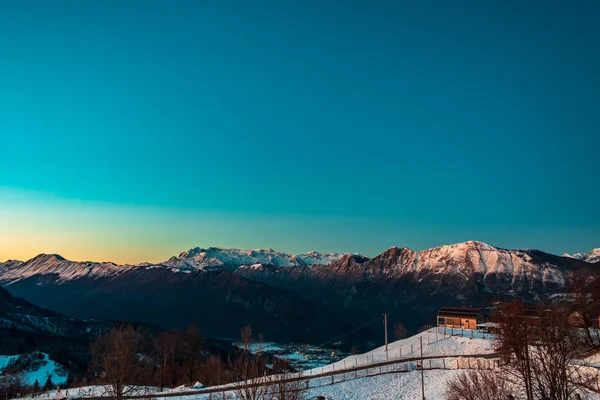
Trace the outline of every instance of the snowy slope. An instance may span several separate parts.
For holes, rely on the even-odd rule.
[[[5,264],[0,263],[0,278],[5,282],[12,282],[32,276],[41,275],[56,275],[59,281],[76,279],[85,276],[92,276],[96,275],[103,276],[110,275],[125,271],[135,267],[130,265],[118,265],[106,262],[101,263],[97,262],[76,262],[67,260],[59,255],[53,254],[41,254],[26,262],[14,261],[9,261]]]
[[[452,331],[453,335],[450,335],[451,331],[447,330],[445,335],[443,330],[437,331],[437,328],[433,328],[416,335],[389,343],[387,354],[383,346],[363,354],[353,355],[329,365],[304,372],[308,375],[334,371],[381,362],[398,359],[416,357],[420,356],[420,345],[422,339],[423,347],[423,356],[447,356],[486,354],[493,353],[493,337],[477,331],[465,330]]]
[[[591,263],[595,263],[600,262],[600,248],[595,248],[590,252],[584,255],[583,255],[582,259],[587,262]]]
[[[67,381],[68,375],[61,366],[49,358],[48,354],[42,353],[44,357],[41,361],[39,367],[33,370],[23,371],[25,375],[27,384],[32,386],[37,379],[39,386],[43,386],[49,375],[51,378],[53,383],[57,385],[64,385]],[[0,356],[0,376],[2,376],[4,368],[10,363],[14,361],[20,357],[20,355],[4,356]]]

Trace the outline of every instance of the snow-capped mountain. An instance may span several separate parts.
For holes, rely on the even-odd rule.
[[[555,256],[535,250],[508,250],[497,248],[481,242],[471,241],[468,242],[442,246],[422,251],[414,251],[410,249],[393,247],[376,257],[369,259],[351,256],[345,256],[331,262],[324,268],[317,266],[306,269],[306,273],[328,274],[334,270],[337,275],[342,271],[358,279],[374,279],[380,277],[399,279],[408,275],[420,280],[426,277],[438,278],[445,277],[467,282],[474,281],[481,283],[490,292],[507,290],[518,291],[532,291],[565,287],[570,280],[570,276],[575,269],[589,267],[587,260],[593,257],[582,260]],[[250,268],[242,266],[237,272],[251,279],[256,279],[255,275],[261,274],[261,268],[254,266]],[[273,267],[263,269],[272,275],[285,276],[294,274],[294,268],[273,272]]]
[[[563,254],[563,258],[564,257],[572,258],[585,261],[591,263],[595,263],[600,261],[600,248],[596,248],[594,249],[588,253],[584,254],[580,253],[576,253],[572,255],[567,253]]]
[[[582,272],[591,279],[600,272],[597,249],[581,257],[556,256],[536,250],[505,250],[475,240],[421,251],[393,247],[372,258],[354,254],[324,254],[313,252],[294,256],[269,249],[249,250],[211,248],[194,248],[164,262],[133,265],[69,261],[57,255],[40,255],[30,260],[0,263],[0,284],[15,294],[38,305],[78,318],[135,320],[166,327],[183,327],[197,322],[208,335],[236,336],[241,326],[249,323],[272,339],[298,337],[302,340],[319,337],[388,311],[392,317],[413,329],[430,322],[439,306],[488,304],[492,300],[506,297],[543,300],[554,294],[567,292],[576,273]]]
[[[120,265],[110,262],[70,261],[57,254],[41,254],[27,261],[10,260],[4,263],[0,263],[0,281],[6,283],[39,275],[56,275],[59,281],[71,280],[83,277],[100,277],[120,274],[134,269],[166,268],[176,272],[188,272],[202,270],[234,270],[243,265],[267,264],[282,267],[304,266],[316,264],[327,264],[342,257],[342,254],[322,254],[314,251],[299,255],[292,255],[275,251],[271,249],[242,250],[236,249],[224,249],[213,247],[204,249],[196,247],[160,263],[150,263],[146,262],[134,265],[128,264]]]
[[[582,260],[583,260],[590,263],[595,263],[600,262],[600,248],[595,248],[590,252],[584,255],[583,254]]]
[[[212,247],[206,249],[197,247],[182,253],[177,257],[172,257],[161,265],[163,265],[187,271],[200,269],[204,270],[213,269],[234,269],[242,265],[268,264],[283,267],[303,266],[315,264],[327,264],[340,258],[342,254],[335,253],[331,254],[322,254],[314,251],[299,255],[292,255],[279,252],[269,249],[243,250],[235,249],[223,249]]]

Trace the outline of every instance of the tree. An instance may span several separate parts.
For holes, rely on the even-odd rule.
[[[533,398],[531,359],[530,357],[531,329],[530,325],[535,322],[533,315],[526,315],[527,309],[525,303],[521,302],[514,302],[504,304],[500,306],[500,314],[498,321],[500,333],[498,336],[498,350],[505,352],[505,359],[507,367],[504,371],[511,382],[522,388],[528,400],[532,400]]]
[[[590,347],[600,348],[600,330],[598,324],[598,313],[600,309],[600,277],[594,277],[584,271],[576,271],[572,277],[569,288],[573,296],[572,308],[573,314],[580,322]]]
[[[36,379],[32,388],[32,391],[34,394],[39,393],[40,389],[40,385],[37,379]]]
[[[91,364],[97,375],[99,382],[109,386],[109,394],[119,399],[135,390],[138,385],[148,384],[149,370],[140,351],[143,348],[144,337],[130,325],[121,324],[99,337],[93,345],[91,350],[92,360]]]
[[[501,308],[501,315],[498,320],[500,331],[498,335],[498,350],[505,352],[505,364],[501,370],[508,381],[523,392],[528,400],[569,400],[579,390],[590,386],[590,382],[597,381],[597,374],[590,375],[582,369],[577,361],[584,356],[589,347],[585,337],[569,321],[570,312],[566,307],[558,306],[531,308],[520,302],[504,304]]]
[[[447,383],[446,400],[492,400],[507,399],[510,393],[508,387],[507,381],[500,375],[493,371],[479,371],[472,370],[461,373]]]
[[[235,379],[240,383],[236,391],[237,397],[244,400],[256,400],[264,398],[267,391],[267,387],[263,385],[266,381],[266,373],[264,355],[262,352],[262,335],[259,334],[258,343],[254,344],[254,339],[251,326],[248,325],[241,329],[241,338],[238,344],[241,350],[233,362],[230,361]]]
[[[48,375],[47,379],[42,388],[44,392],[45,391],[48,391],[53,389],[55,385],[54,384],[52,381],[51,376],[52,375]]]
[[[200,329],[195,325],[190,325],[184,335],[184,340],[186,348],[186,358],[184,366],[186,378],[188,383],[192,383],[195,381],[200,370],[200,354],[202,347],[203,338]]]
[[[0,397],[8,399],[10,398],[19,397],[23,393],[26,386],[26,378],[23,372],[15,372],[0,376]]]
[[[176,365],[177,351],[180,346],[178,342],[180,341],[179,333],[175,331],[168,331],[160,333],[153,341],[153,344],[156,360],[159,366],[156,376],[161,392],[169,382],[173,388],[175,384],[173,381],[176,374]]]

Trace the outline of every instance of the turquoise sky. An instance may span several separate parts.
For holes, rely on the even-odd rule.
[[[534,247],[557,253],[584,251],[600,246],[599,178],[600,112],[600,1],[409,1],[378,2],[328,1],[5,1],[0,3],[0,259],[27,258],[41,252],[58,252],[69,258],[123,261],[162,260],[193,246],[272,247],[283,252],[348,251],[374,255],[393,245],[419,249],[473,239],[508,248]]]

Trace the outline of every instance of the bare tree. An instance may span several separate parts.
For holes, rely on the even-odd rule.
[[[597,381],[598,373],[591,374],[582,369],[579,361],[586,353],[589,347],[584,335],[569,322],[570,311],[566,308],[558,306],[529,308],[522,303],[511,303],[503,306],[501,317],[499,318],[500,332],[498,336],[498,349],[505,352],[503,372],[507,380],[524,392],[528,400],[569,400],[578,391],[588,389],[591,382]]]
[[[262,352],[262,335],[259,335],[258,343],[254,343],[254,338],[251,326],[247,325],[241,331],[241,338],[238,345],[241,351],[236,357],[231,366],[235,379],[239,381],[236,391],[237,397],[244,400],[256,400],[265,398],[267,391],[267,386],[265,386],[266,378],[266,373],[264,355]]]
[[[199,328],[195,325],[190,325],[184,335],[184,340],[186,347],[186,358],[184,367],[186,378],[189,383],[194,383],[200,370],[200,354],[202,347],[202,335]]]
[[[175,367],[174,362],[177,349],[177,334],[173,331],[167,331],[159,334],[153,340],[153,346],[155,355],[155,359],[158,365],[158,368],[155,374],[155,377],[161,391],[171,380],[172,371]]]
[[[528,400],[533,400],[533,383],[530,352],[531,336],[531,327],[533,323],[539,323],[534,319],[534,315],[527,315],[527,309],[525,303],[521,302],[513,302],[501,305],[498,320],[500,334],[498,336],[497,349],[505,354],[504,359],[506,366],[504,373],[511,382],[525,393]]]
[[[213,385],[218,385],[225,381],[224,377],[222,376],[225,371],[223,363],[220,356],[216,355],[213,355],[208,358],[204,364],[204,379],[203,383],[208,386]]]
[[[305,392],[307,385],[307,381],[303,380],[288,380],[294,376],[290,371],[286,370],[269,380],[269,382],[265,398],[269,400],[301,400],[305,398]]]
[[[103,335],[93,344],[91,349],[92,361],[91,365],[97,374],[98,380],[109,388],[109,394],[119,399],[137,389],[138,385],[148,384],[149,370],[140,352],[144,340],[143,336],[130,325],[118,325]]]
[[[26,378],[22,370],[17,372],[7,373],[0,377],[0,397],[8,399],[18,397],[25,393],[26,388]]]
[[[600,309],[600,278],[592,276],[584,271],[578,271],[573,274],[570,285],[570,290],[573,297],[571,317],[575,318],[575,325],[579,325],[583,330],[587,339],[589,346],[596,349],[600,348],[600,331],[598,321],[598,312]]]
[[[463,372],[456,377],[450,380],[447,385],[446,400],[494,400],[507,399],[510,394],[507,381],[500,375],[492,371],[487,371],[472,370]]]

